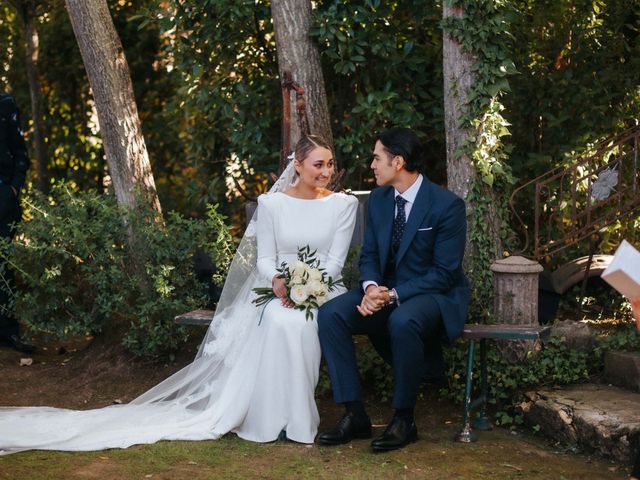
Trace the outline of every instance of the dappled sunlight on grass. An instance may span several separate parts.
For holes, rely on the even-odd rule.
[[[451,440],[458,422],[445,424],[436,420],[437,427],[421,431],[420,440],[400,451],[382,454],[371,454],[368,441],[364,440],[333,448],[301,445],[287,442],[259,444],[244,441],[231,434],[218,441],[194,442],[163,442],[153,445],[135,446],[125,450],[111,450],[99,452],[27,452],[0,458],[0,479],[37,479],[41,480],[98,478],[104,480],[148,478],[152,479],[191,480],[222,478],[314,478],[351,478],[502,479],[521,478],[544,479],[623,479],[626,467],[618,468],[604,461],[550,448],[540,440],[504,429],[481,433],[479,442],[472,444],[456,444]],[[423,417],[418,425],[434,423]]]

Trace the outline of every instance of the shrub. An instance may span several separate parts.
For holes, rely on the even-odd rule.
[[[187,219],[176,214],[169,214],[164,225],[151,221],[149,214],[128,212],[117,206],[113,197],[92,192],[73,192],[63,185],[58,185],[47,198],[37,191],[24,199],[25,221],[19,225],[16,237],[12,243],[4,242],[2,248],[15,275],[15,294],[12,309],[31,333],[42,333],[61,339],[79,335],[98,334],[108,326],[119,326],[114,331],[124,331],[123,344],[138,356],[157,357],[169,355],[186,339],[186,330],[173,324],[173,317],[178,313],[205,306],[207,302],[207,285],[197,280],[193,267],[193,256],[198,248],[206,252],[219,267],[214,280],[221,283],[232,253],[232,242],[223,217],[218,214],[215,207],[209,207],[206,216],[200,219]],[[136,226],[137,235],[134,249],[138,262],[132,261],[125,223]]]
[[[187,219],[176,213],[169,214],[164,228],[159,228],[155,223],[145,221],[139,228],[136,249],[146,269],[133,276],[128,291],[131,308],[127,317],[130,327],[124,339],[125,346],[137,355],[154,357],[177,349],[187,338],[185,328],[174,325],[173,318],[178,314],[206,306],[210,300],[207,296],[207,283],[199,282],[194,271],[194,255],[197,249],[204,251],[218,268],[212,279],[221,287],[234,251],[232,239],[222,217],[217,212],[215,207],[208,206],[206,216],[201,219]]]

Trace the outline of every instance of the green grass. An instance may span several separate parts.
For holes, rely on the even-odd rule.
[[[146,479],[197,480],[226,478],[271,479],[290,478],[311,479],[414,478],[437,479],[618,479],[625,478],[626,467],[610,471],[611,464],[579,455],[553,450],[536,439],[500,429],[481,434],[481,440],[473,444],[460,444],[450,441],[455,429],[448,425],[421,433],[420,441],[400,451],[383,454],[371,454],[367,441],[357,441],[347,445],[331,448],[284,443],[258,444],[244,441],[232,435],[217,441],[189,442],[162,442],[152,445],[135,446],[125,450],[113,450],[98,452],[25,452],[0,458],[0,479],[23,480],[98,479]]]

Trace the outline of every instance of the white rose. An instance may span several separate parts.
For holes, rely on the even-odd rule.
[[[302,277],[307,270],[309,269],[308,265],[303,262],[298,260],[298,261],[294,262],[292,266],[290,268],[290,272],[292,277]]]
[[[302,276],[298,275],[296,275],[292,277],[289,282],[289,286],[299,285],[303,284],[303,280]]]
[[[306,285],[307,291],[309,295],[319,295],[323,294],[325,290],[325,286],[320,281],[316,280],[312,280]]]
[[[308,296],[307,290],[305,285],[296,285],[291,288],[290,295],[291,299],[296,305],[300,305],[307,300]]]
[[[321,281],[322,279],[322,273],[319,269],[311,268],[313,269],[309,269],[308,273],[310,282],[311,281]]]

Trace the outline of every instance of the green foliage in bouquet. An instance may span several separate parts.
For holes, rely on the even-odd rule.
[[[233,251],[233,244],[223,219],[212,206],[202,219],[187,219],[176,214],[168,214],[164,224],[156,223],[149,214],[127,212],[118,207],[113,197],[90,192],[73,192],[64,185],[57,185],[48,197],[34,190],[24,201],[25,221],[19,224],[16,237],[12,243],[4,241],[0,248],[15,276],[13,311],[30,333],[63,339],[80,335],[98,334],[106,328],[121,335],[123,344],[136,355],[153,358],[170,356],[187,338],[186,330],[173,324],[173,316],[185,311],[203,307],[207,304],[206,286],[195,277],[192,259],[197,247],[207,253],[219,268],[214,282],[221,284]],[[137,237],[134,250],[141,268],[134,269],[125,218],[128,225],[136,224]],[[8,278],[3,270],[1,280]]]
[[[287,288],[287,299],[294,304],[294,308],[305,311],[305,317],[307,321],[313,319],[313,311],[327,301],[329,292],[340,286],[344,286],[341,279],[334,280],[320,265],[320,261],[316,258],[317,250],[313,250],[308,246],[298,248],[298,260],[292,264],[283,263],[276,269],[280,277],[285,280]],[[259,287],[252,290],[258,295],[253,301],[257,306],[265,305],[276,297],[271,287]]]

